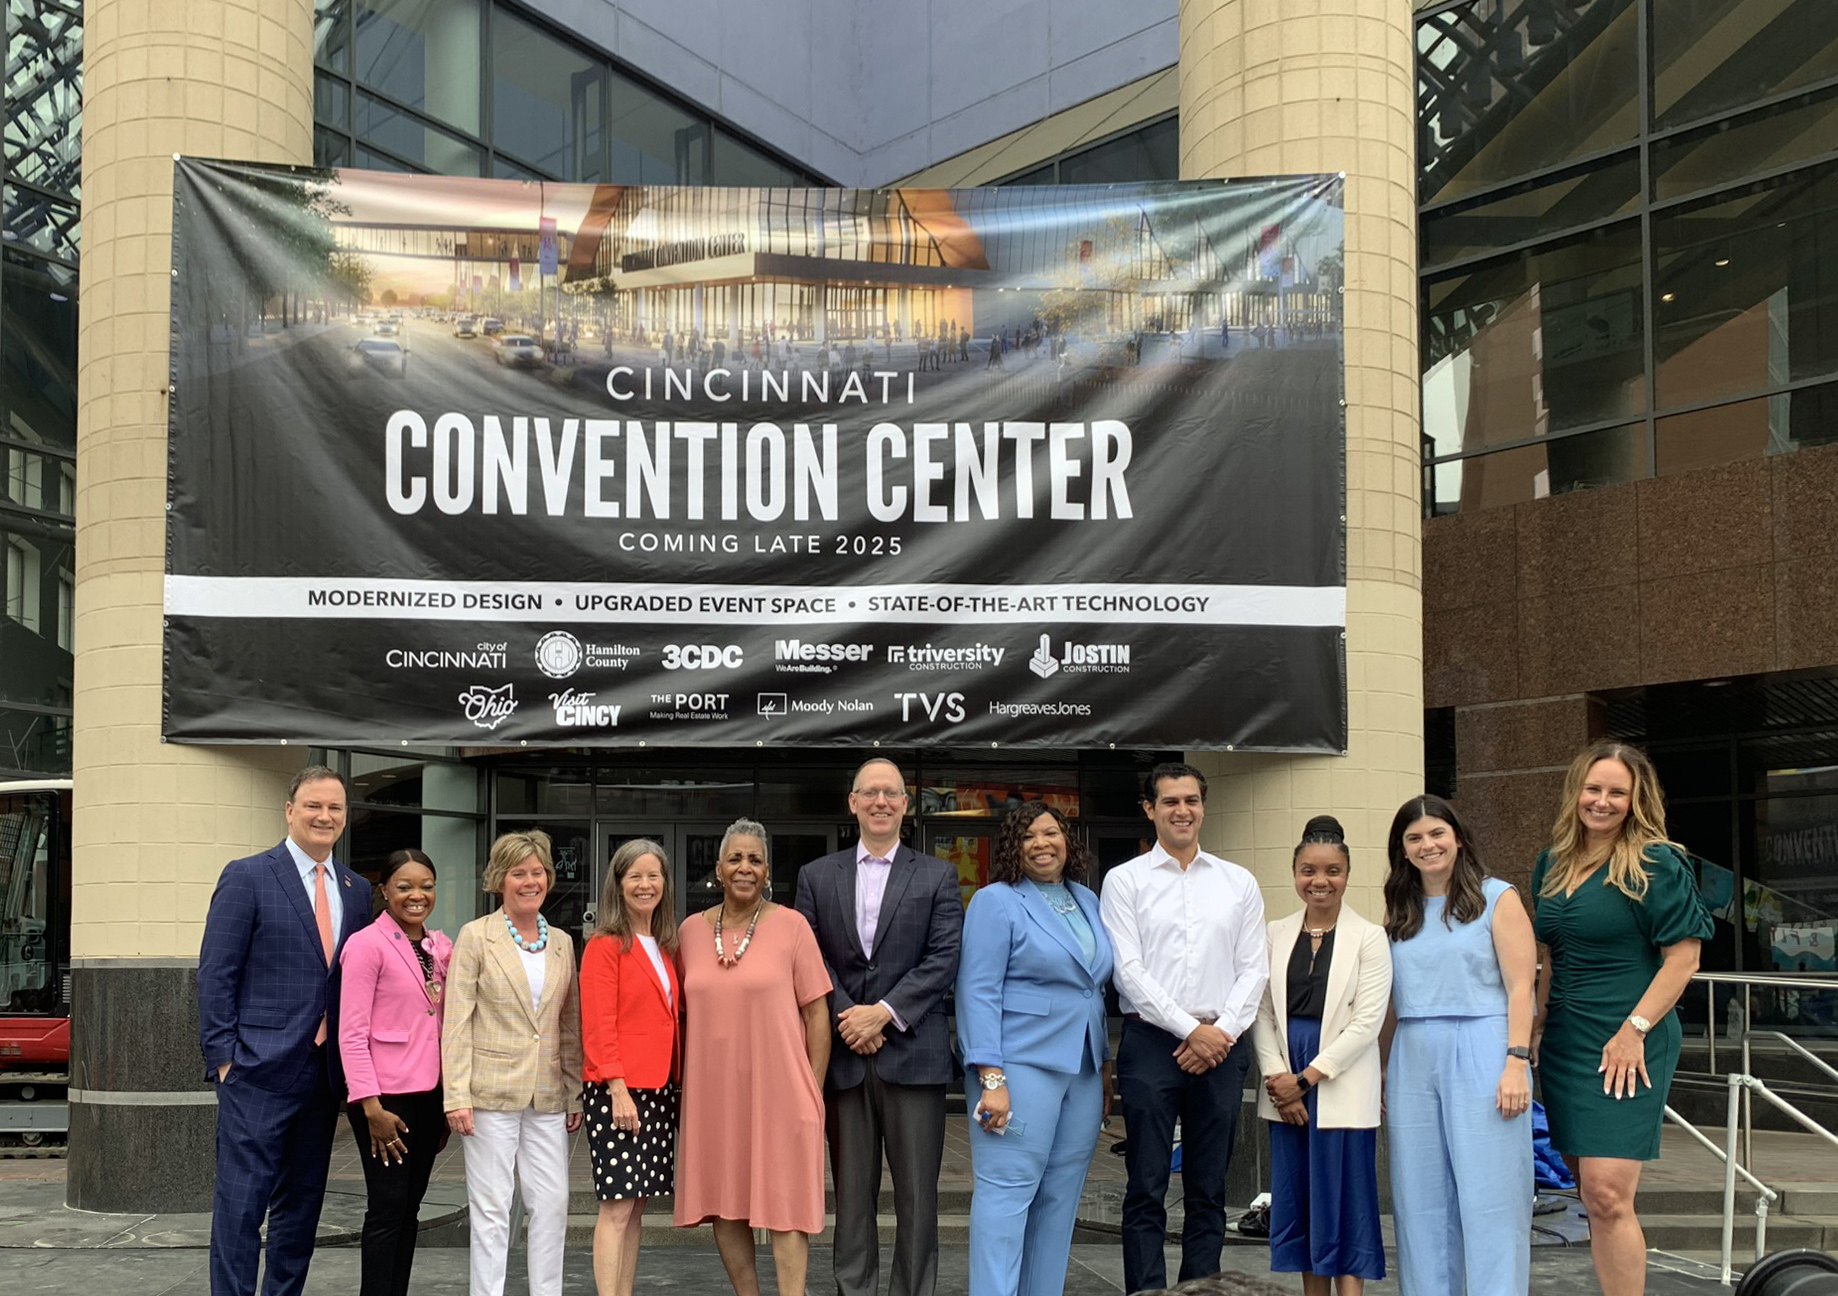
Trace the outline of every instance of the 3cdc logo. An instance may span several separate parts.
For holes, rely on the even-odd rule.
[[[662,650],[661,665],[668,670],[704,670],[741,667],[745,662],[742,648],[734,645],[720,646],[708,644],[668,644]]]

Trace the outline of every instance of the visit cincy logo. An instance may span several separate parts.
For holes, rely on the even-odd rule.
[[[478,727],[487,730],[494,730],[513,714],[519,705],[514,693],[514,686],[508,683],[496,689],[475,685],[458,695],[465,717]]]

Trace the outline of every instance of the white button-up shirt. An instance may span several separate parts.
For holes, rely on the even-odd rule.
[[[1124,1010],[1183,1040],[1205,1019],[1211,1019],[1236,1041],[1251,1029],[1268,976],[1264,908],[1260,891],[1250,871],[1201,850],[1186,870],[1160,846],[1111,870],[1103,883],[1101,917],[1114,949],[1116,984]]]

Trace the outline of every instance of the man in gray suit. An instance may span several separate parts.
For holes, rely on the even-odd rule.
[[[877,1296],[879,1256],[877,1222],[883,1148],[894,1187],[897,1228],[889,1296],[933,1296],[937,1266],[937,1196],[945,1123],[945,1091],[956,1065],[941,1002],[957,971],[963,913],[957,874],[950,864],[902,845],[899,831],[909,803],[903,775],[891,761],[875,757],[857,769],[848,802],[861,830],[857,846],[812,861],[799,874],[795,905],[812,925],[833,984],[829,1003],[835,1032],[824,1093],[836,1212],[833,1259],[838,1296]]]

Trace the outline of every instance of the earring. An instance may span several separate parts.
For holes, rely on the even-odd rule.
[[[764,898],[769,902],[772,900],[773,888],[770,877],[767,878],[764,888]]]

